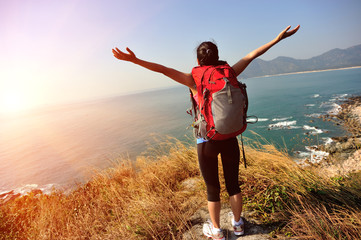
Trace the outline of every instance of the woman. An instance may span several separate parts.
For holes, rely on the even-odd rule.
[[[221,154],[223,168],[227,191],[230,197],[230,203],[233,215],[232,223],[235,235],[239,236],[244,234],[244,224],[241,217],[242,207],[242,198],[238,182],[238,176],[240,156],[238,142],[236,137],[224,140],[213,140],[197,139],[197,145],[198,159],[201,172],[207,187],[208,208],[211,221],[203,225],[203,233],[208,237],[215,239],[225,239],[222,231],[220,228],[220,212],[221,208],[220,197],[220,188],[218,172],[218,154]],[[114,55],[117,59],[134,63],[155,72],[159,72],[176,81],[190,88],[194,96],[198,93],[196,83],[200,84],[194,73],[186,73],[155,63],[142,60],[136,57],[134,53],[128,48],[126,48],[128,53],[123,52],[116,48],[112,50]],[[296,33],[300,27],[299,25],[290,31],[290,25],[280,33],[276,38],[262,46],[254,50],[241,59],[231,67],[236,76],[240,75],[252,61],[267,51],[273,46],[282,40]],[[219,60],[217,46],[210,42],[203,42],[197,49],[197,58],[199,66],[216,65],[221,65],[226,63]]]

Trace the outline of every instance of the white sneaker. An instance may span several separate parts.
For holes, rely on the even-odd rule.
[[[217,240],[225,240],[225,238],[222,230],[220,229],[214,229],[213,224],[208,220],[203,226],[203,234],[209,238],[211,238]]]
[[[237,224],[234,219],[234,216],[232,212],[230,212],[229,215],[231,218],[231,222],[233,227],[234,233],[237,237],[238,236],[244,235],[244,223],[242,219],[242,217],[240,223]]]

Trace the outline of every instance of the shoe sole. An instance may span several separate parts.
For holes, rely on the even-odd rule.
[[[237,236],[240,236],[244,235],[244,231],[242,232],[235,232],[233,233]]]
[[[225,237],[221,238],[213,238],[213,237],[208,235],[204,233],[203,233],[208,239],[221,240],[225,240]]]
[[[235,231],[233,231],[236,236],[239,236],[244,235],[244,230],[243,231],[236,231],[235,227],[234,230]],[[243,225],[243,230],[244,228],[244,227]]]
[[[215,238],[208,236],[204,235],[209,239],[218,240],[225,240],[225,237],[221,238],[217,239],[219,238]]]

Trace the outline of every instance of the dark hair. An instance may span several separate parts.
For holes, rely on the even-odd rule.
[[[203,42],[198,46],[197,51],[197,58],[199,62],[200,66],[209,65],[218,65],[226,63],[223,61],[219,61],[218,49],[216,45],[212,42],[206,41],[207,42]]]

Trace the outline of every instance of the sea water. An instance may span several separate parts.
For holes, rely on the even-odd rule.
[[[191,118],[185,111],[190,107],[189,90],[182,86],[172,88],[67,105],[56,106],[15,117],[0,116],[0,193],[13,189],[21,193],[37,188],[46,191],[53,187],[68,187],[77,182],[86,181],[91,175],[93,168],[103,169],[112,165],[115,159],[122,158],[135,159],[137,155],[147,154],[147,149],[166,140],[166,136],[174,137],[184,142],[193,143],[191,124]],[[266,144],[270,143],[296,157],[307,157],[315,154],[309,146],[329,142],[331,137],[345,135],[345,130],[331,122],[323,121],[318,117],[325,114],[338,113],[340,101],[350,96],[361,94],[361,68],[353,69],[295,74],[241,80],[246,83],[249,97],[249,115],[258,116],[258,123],[250,125],[244,135],[247,144],[256,141]]]
[[[292,155],[300,154],[306,157],[309,153],[309,146],[326,143],[331,141],[330,137],[346,135],[345,129],[335,125],[334,122],[324,121],[320,117],[327,114],[332,115],[337,114],[340,109],[340,103],[344,100],[353,95],[360,95],[361,91],[361,68],[353,69],[328,71],[286,75],[249,79],[245,80],[248,88],[250,102],[249,115],[256,115],[259,119],[259,123],[249,126],[245,136],[252,138],[252,131],[265,138],[265,142],[269,142],[287,151]]]

